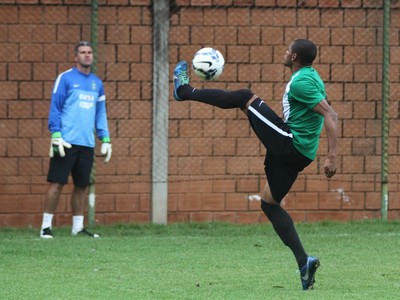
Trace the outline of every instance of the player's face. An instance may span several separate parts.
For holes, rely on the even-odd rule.
[[[89,68],[92,66],[93,62],[93,55],[92,48],[89,46],[81,46],[78,48],[78,52],[76,55],[76,62],[83,68]]]
[[[294,60],[296,56],[297,55],[292,53],[292,45],[294,44],[291,44],[286,51],[284,57],[284,65],[290,68],[293,66],[293,60]]]

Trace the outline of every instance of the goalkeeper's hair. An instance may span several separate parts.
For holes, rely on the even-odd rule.
[[[86,41],[79,41],[81,42],[77,43],[74,49],[75,56],[76,54],[77,56],[79,49],[79,47],[83,46],[87,46],[92,47],[90,42]]]

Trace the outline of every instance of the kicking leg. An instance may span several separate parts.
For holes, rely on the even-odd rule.
[[[223,109],[236,108],[245,109],[247,104],[254,94],[249,89],[243,89],[235,91],[231,91],[219,89],[196,89],[189,85],[190,80],[187,74],[187,63],[184,61],[180,61],[177,65],[174,71],[174,96],[177,101],[188,100],[192,100],[215,106]]]

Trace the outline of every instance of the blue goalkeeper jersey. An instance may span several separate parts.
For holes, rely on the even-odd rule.
[[[70,144],[90,147],[95,148],[95,132],[100,140],[109,136],[104,88],[101,79],[92,73],[88,75],[81,72],[75,67],[73,68],[59,74],[55,82],[52,94],[51,101],[48,124],[49,129],[51,133],[57,132],[61,132],[63,139]]]

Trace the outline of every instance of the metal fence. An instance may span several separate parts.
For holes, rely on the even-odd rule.
[[[389,218],[398,218],[400,206],[398,183],[399,172],[398,103],[400,71],[399,50],[399,4],[394,1],[189,1],[113,1],[94,3],[87,1],[46,1],[28,2],[8,0],[0,2],[0,196],[2,225],[37,225],[41,216],[41,207],[47,189],[48,145],[47,116],[52,85],[57,74],[73,65],[73,46],[79,40],[96,40],[96,71],[105,83],[110,127],[114,153],[111,162],[107,167],[97,161],[94,191],[96,195],[96,223],[132,222],[164,222],[220,220],[245,223],[263,221],[256,196],[264,183],[263,159],[265,151],[252,132],[245,116],[239,110],[222,110],[197,103],[172,101],[171,74],[176,62],[183,59],[190,61],[197,50],[207,45],[220,49],[226,60],[224,74],[215,82],[202,82],[191,73],[193,86],[202,87],[225,88],[251,88],[278,112],[285,84],[290,76],[282,63],[285,49],[295,38],[309,38],[317,44],[319,51],[315,66],[326,83],[329,100],[340,117],[340,139],[337,176],[328,181],[324,178],[322,168],[327,145],[323,136],[317,160],[302,173],[283,203],[297,221],[312,221],[325,219],[344,220],[381,217],[382,187],[387,188]],[[69,191],[67,187],[59,205],[57,222],[61,224],[70,216]],[[384,4],[391,7],[386,42],[384,27]],[[382,169],[387,144],[387,176],[382,176]],[[387,64],[387,86],[382,84]],[[382,105],[386,94],[387,106]]]

